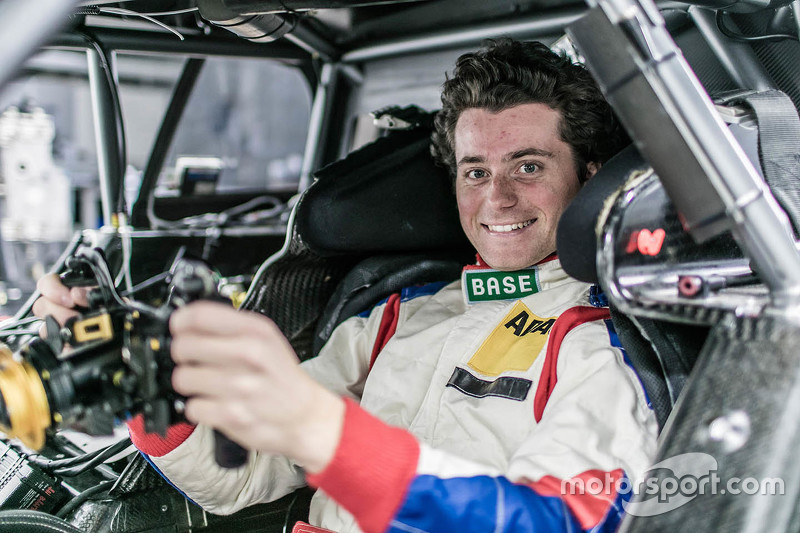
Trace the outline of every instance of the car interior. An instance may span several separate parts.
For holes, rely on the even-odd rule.
[[[800,209],[797,148],[800,144],[800,1],[502,0],[141,0],[84,2],[5,0],[0,5],[0,106],[12,102],[33,79],[79,84],[83,114],[54,120],[59,160],[72,176],[70,239],[31,234],[33,207],[14,216],[17,190],[52,190],[60,176],[29,177],[36,156],[21,124],[51,125],[27,102],[0,116],[0,172],[3,182],[0,270],[9,319],[1,324],[4,368],[21,352],[72,379],[58,326],[46,323],[48,341],[37,341],[30,257],[39,253],[46,268],[77,284],[101,285],[96,310],[109,308],[108,329],[81,320],[72,326],[72,341],[82,334],[73,368],[102,368],[88,385],[100,388],[123,367],[135,377],[132,393],[94,397],[64,394],[61,410],[24,422],[3,412],[0,424],[18,438],[0,441],[0,531],[283,532],[308,516],[310,488],[227,516],[213,516],[189,501],[128,446],[121,414],[137,409],[151,413],[155,430],[170,422],[169,402],[156,376],[136,369],[120,353],[158,365],[159,350],[134,349],[146,335],[167,336],[166,323],[129,319],[131,300],[164,312],[177,299],[192,300],[180,266],[185,259],[208,266],[217,295],[274,319],[302,360],[314,357],[337,325],[409,285],[457,279],[475,253],[460,228],[449,176],[430,156],[429,139],[441,85],[457,57],[491,38],[539,40],[589,67],[633,141],[590,180],[561,218],[557,253],[569,275],[598,286],[609,301],[615,328],[648,396],[661,430],[659,459],[691,452],[715,453],[721,477],[756,475],[785,479],[784,498],[702,496],[665,515],[626,517],[623,531],[794,531],[799,481],[792,466],[799,426],[794,411],[799,366],[794,349],[797,330],[796,239]],[[86,124],[97,164],[86,171],[66,155],[77,124]],[[13,391],[31,388],[28,374],[0,371],[3,411]],[[41,202],[43,224],[55,214]]]

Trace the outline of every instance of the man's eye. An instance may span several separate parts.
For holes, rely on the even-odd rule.
[[[468,171],[466,175],[469,178],[476,179],[480,179],[484,178],[488,175],[487,174],[484,170],[478,169],[475,169]]]
[[[532,163],[524,163],[520,168],[520,172],[525,173],[533,173],[537,171],[539,167],[536,164]]]

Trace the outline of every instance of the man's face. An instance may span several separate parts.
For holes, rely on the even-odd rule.
[[[466,109],[459,117],[455,130],[455,154],[457,165],[456,192],[461,224],[467,236],[482,258],[490,267],[501,270],[515,270],[533,265],[556,251],[556,229],[560,216],[581,187],[570,146],[561,140],[559,132],[560,113],[542,103],[522,104],[494,114],[483,108]],[[589,164],[589,173],[593,174],[597,167]]]

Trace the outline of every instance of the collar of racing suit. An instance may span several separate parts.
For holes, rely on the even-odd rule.
[[[569,276],[562,269],[555,252],[533,266],[516,271],[499,271],[488,266],[478,254],[476,264],[465,266],[462,271],[462,290],[466,302],[471,304],[483,301],[514,300],[539,292],[561,282],[568,280]]]

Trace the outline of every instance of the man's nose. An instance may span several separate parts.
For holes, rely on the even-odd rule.
[[[497,176],[492,181],[490,185],[488,199],[493,206],[498,208],[511,207],[516,204],[517,200],[516,192],[513,184],[511,180],[502,176]]]

